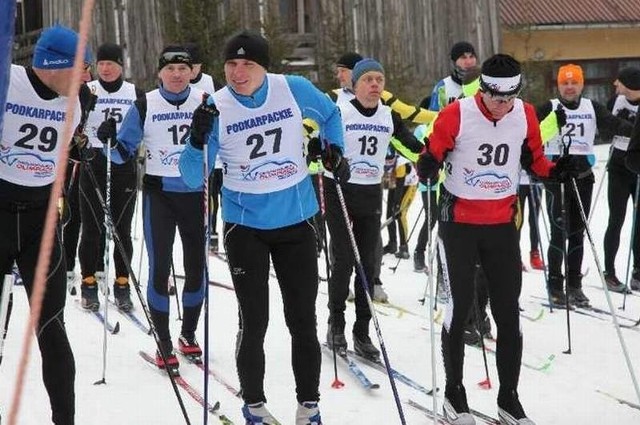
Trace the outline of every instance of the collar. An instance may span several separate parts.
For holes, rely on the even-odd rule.
[[[121,75],[119,78],[112,82],[107,82],[101,79],[98,80],[101,86],[109,93],[113,93],[119,91],[122,86],[124,82]]]
[[[52,100],[60,96],[54,91],[47,86],[45,84],[41,79],[37,76],[32,67],[26,67],[25,69],[29,80],[32,86],[36,92],[39,97],[45,100]]]

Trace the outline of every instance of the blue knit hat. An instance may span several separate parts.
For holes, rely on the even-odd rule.
[[[63,69],[73,67],[77,45],[79,41],[78,34],[69,28],[59,25],[55,25],[44,30],[37,42],[35,48],[32,63],[33,67],[44,69]],[[85,63],[91,63],[92,57],[87,45],[84,59]]]
[[[379,62],[374,59],[370,58],[364,58],[356,63],[352,71],[352,82],[354,86],[360,77],[366,73],[372,71],[377,71],[384,74],[384,68]]]

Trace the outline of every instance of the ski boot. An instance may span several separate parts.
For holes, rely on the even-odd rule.
[[[388,303],[388,296],[383,287],[381,282],[377,278],[373,286],[373,301],[380,303]]]
[[[395,252],[395,257],[401,259],[409,259],[410,255],[408,251],[408,247],[406,244],[402,244],[397,252]]]
[[[425,255],[424,251],[415,251],[413,256],[414,266],[414,271],[417,272],[428,272],[425,262]]]
[[[202,351],[199,345],[194,336],[188,337],[183,334],[178,339],[178,349],[180,353],[186,357],[189,361],[193,363],[198,364],[202,363]]]
[[[362,357],[377,363],[380,363],[380,352],[373,344],[369,336],[367,335],[363,335],[359,336],[355,333],[351,336],[353,336],[354,349],[355,353]]]
[[[100,307],[100,302],[98,296],[98,286],[96,280],[94,276],[88,276],[82,279],[81,288],[81,304],[82,308],[92,311],[98,311]]]
[[[533,421],[527,417],[519,401],[517,391],[513,390],[504,394],[500,391],[498,398],[498,415],[501,425],[536,425]]]
[[[130,286],[127,278],[123,277],[118,277],[114,283],[113,290],[114,288],[114,295],[115,303],[118,309],[126,313],[133,309],[133,305],[132,301],[130,297]]]
[[[295,425],[322,425],[322,423],[317,401],[311,401],[307,402],[299,403],[296,412],[296,420]]]
[[[274,425],[278,423],[266,408],[263,402],[251,404],[246,404],[242,407],[242,411],[243,415],[246,420],[246,425]]]
[[[336,353],[341,356],[346,356],[347,352],[348,346],[345,335],[344,336],[344,331],[336,330],[335,335],[332,331],[332,327],[330,324],[327,333],[327,345],[329,349],[333,349],[335,345]]]
[[[569,300],[570,305],[583,308],[588,308],[590,305],[590,301],[583,292],[581,288],[568,287],[567,292]]]
[[[635,266],[632,273],[632,277],[630,282],[630,286],[631,290],[638,291],[640,291],[640,268],[635,268]]]
[[[451,387],[447,386],[445,390],[445,396],[443,406],[443,414],[449,424],[456,425],[475,425],[476,423],[475,419],[469,412],[469,408],[467,402],[465,389],[461,384]]]
[[[165,354],[166,362],[162,357],[159,350],[156,350],[156,358],[155,356],[156,365],[158,368],[167,370],[167,373],[177,376],[179,375],[179,362],[173,350],[173,346],[171,340],[160,340],[160,346],[164,354]]]
[[[532,250],[530,253],[530,264],[532,268],[532,269],[539,270],[544,270],[544,265],[541,258],[540,254],[538,250]]]

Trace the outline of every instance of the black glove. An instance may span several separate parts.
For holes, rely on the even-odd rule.
[[[623,108],[619,110],[618,110],[616,114],[617,117],[628,121],[633,121],[631,116],[631,112],[629,109]]]
[[[97,137],[103,144],[108,145],[112,148],[117,144],[116,129],[116,120],[113,118],[109,118],[100,124],[98,128],[96,133]]]
[[[314,137],[309,140],[307,147],[307,156],[311,161],[315,161],[319,157],[321,157],[322,153],[322,148],[320,139],[318,137]]]
[[[214,117],[219,116],[219,112],[213,103],[208,103],[208,95],[205,95],[202,102],[194,111],[191,125],[190,140],[191,145],[195,148],[202,150],[203,146],[206,143],[208,134],[211,130]]]
[[[567,121],[567,117],[566,112],[562,105],[558,104],[555,111],[556,115],[558,129],[560,130],[566,125]]]
[[[423,152],[419,157],[416,163],[416,168],[419,178],[420,182],[425,185],[431,184],[432,186],[436,182],[441,165],[436,159],[427,152]]]
[[[325,169],[332,172],[335,181],[339,184],[347,183],[351,176],[349,162],[342,155],[342,151],[339,147],[327,143],[325,149],[322,153],[322,159]]]
[[[555,167],[551,171],[550,176],[551,178],[560,182],[566,182],[578,177],[581,171],[579,165],[579,158],[573,155],[562,155],[555,163]]]

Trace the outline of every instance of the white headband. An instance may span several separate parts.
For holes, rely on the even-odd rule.
[[[498,93],[508,93],[515,92],[519,87],[521,80],[521,74],[511,77],[496,77],[488,76],[482,73],[481,78],[482,82],[492,91]]]

